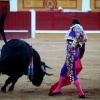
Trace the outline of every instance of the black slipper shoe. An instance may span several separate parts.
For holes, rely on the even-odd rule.
[[[79,97],[79,98],[83,98],[84,100],[85,96],[86,95],[82,95],[80,96]]]
[[[52,96],[53,96],[57,94],[61,94],[61,91],[57,92],[51,92],[47,95]]]

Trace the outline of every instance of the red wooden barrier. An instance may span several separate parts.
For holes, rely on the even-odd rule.
[[[11,30],[11,31],[15,30],[16,32],[10,32],[6,32],[6,35],[7,39],[18,38],[30,38],[31,36],[31,12],[8,12],[7,17],[5,21],[4,28],[6,30]],[[23,29],[24,31],[22,32],[17,32],[18,31],[22,31]],[[26,30],[28,31],[24,32],[25,30]]]
[[[100,12],[86,12],[88,13],[84,12],[60,12],[62,13],[58,12],[36,12],[36,30],[68,30],[71,24],[72,19],[77,18],[80,20],[82,27],[83,25],[84,30],[100,30]],[[25,11],[21,12],[20,11],[18,12],[8,12],[6,22],[5,20],[4,29],[7,30],[14,30],[18,31],[22,30],[26,30],[29,32],[6,32],[7,39],[16,38],[30,38],[31,36],[31,12],[23,12]]]
[[[72,19],[76,18],[80,20],[81,24],[85,30],[100,30],[100,12],[36,12],[36,30],[68,30],[71,24]]]
[[[2,7],[6,6],[8,11],[10,11],[10,5],[9,1],[0,1],[0,11],[2,11]]]

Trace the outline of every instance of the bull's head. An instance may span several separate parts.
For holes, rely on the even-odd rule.
[[[48,66],[43,62],[41,60],[39,55],[37,51],[33,49],[33,58],[34,56],[33,61],[33,66],[34,64],[33,69],[34,73],[33,71],[33,77],[29,76],[29,78],[33,85],[38,86],[40,86],[43,80],[44,75],[52,76],[50,75],[53,75],[46,72],[46,68],[51,69],[52,69],[52,68]]]

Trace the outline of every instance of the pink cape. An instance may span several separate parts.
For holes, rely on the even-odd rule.
[[[79,58],[76,62],[76,74],[78,75],[82,69],[81,60]],[[68,72],[65,80],[62,86],[62,87],[65,86],[70,85],[71,84],[69,74]],[[59,81],[57,82],[51,86],[50,91],[51,92],[53,92],[57,86]]]

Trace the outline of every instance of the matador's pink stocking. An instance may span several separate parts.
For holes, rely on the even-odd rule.
[[[84,93],[81,86],[79,79],[77,79],[74,83],[80,94],[80,96],[84,95]]]
[[[54,92],[58,92],[61,91],[62,84],[63,84],[66,78],[67,77],[64,77],[60,76],[59,81],[59,82],[56,88],[53,92],[54,94]]]

